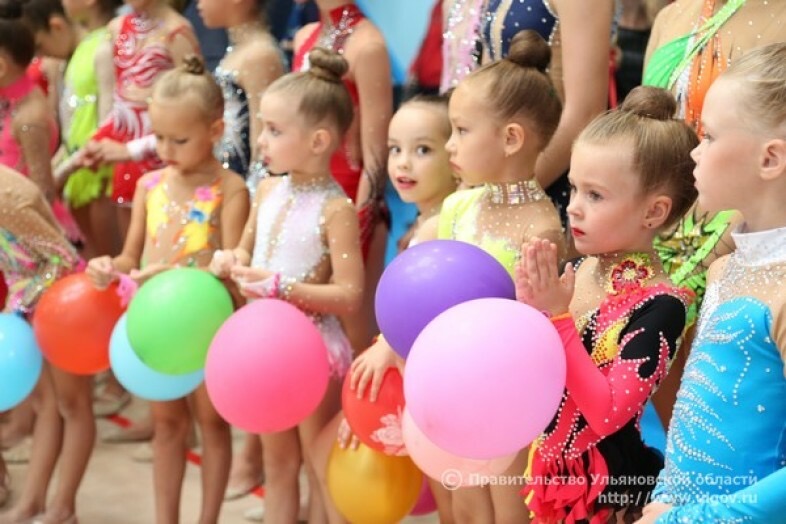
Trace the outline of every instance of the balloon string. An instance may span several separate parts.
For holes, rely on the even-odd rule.
[[[127,307],[139,287],[136,281],[135,281],[128,275],[117,272],[114,274],[118,280],[118,286],[116,292],[120,298],[122,307]]]

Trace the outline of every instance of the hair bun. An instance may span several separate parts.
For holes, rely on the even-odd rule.
[[[22,17],[22,2],[19,0],[0,0],[0,18],[9,20],[18,19]]]
[[[673,118],[676,112],[677,108],[676,100],[670,91],[660,88],[648,86],[638,86],[629,93],[621,105],[619,109],[642,117],[665,121]]]
[[[340,83],[348,70],[348,62],[339,54],[323,48],[315,48],[310,51],[308,56],[309,66],[308,72],[324,80],[336,83]]]
[[[517,33],[511,41],[508,55],[506,59],[522,67],[534,68],[545,74],[551,62],[551,49],[547,42],[542,38],[540,34],[533,30],[522,30]]]
[[[205,66],[204,62],[198,55],[194,54],[187,54],[183,59],[182,67],[185,72],[190,74],[197,75],[203,75],[205,72]]]

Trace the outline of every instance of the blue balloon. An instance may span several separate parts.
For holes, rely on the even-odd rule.
[[[41,352],[38,346],[31,326],[22,318],[15,314],[0,313],[0,412],[13,408],[27,398],[33,390],[39,379],[42,371],[43,359]]]
[[[152,369],[140,360],[129,341],[126,328],[126,314],[122,314],[115,327],[110,340],[110,360],[111,368],[119,382],[131,393],[146,400],[157,401],[167,401],[181,398],[191,393],[204,381],[204,371],[200,370],[186,374],[174,375],[162,373]]]

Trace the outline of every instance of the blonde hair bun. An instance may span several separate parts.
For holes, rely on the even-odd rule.
[[[182,63],[182,69],[187,73],[194,75],[203,75],[205,72],[205,63],[198,55],[194,54],[188,54],[183,58]]]
[[[508,55],[506,59],[522,67],[534,68],[545,74],[551,62],[551,49],[547,42],[535,30],[521,30],[513,38],[511,42]]]
[[[328,50],[324,48],[314,48],[309,53],[308,58],[310,66],[308,72],[324,80],[336,83],[341,82],[343,77],[348,70],[348,62],[339,54]]]
[[[665,121],[673,119],[677,109],[676,100],[670,92],[664,89],[648,86],[638,86],[629,93],[622,104],[619,109],[642,117]]]

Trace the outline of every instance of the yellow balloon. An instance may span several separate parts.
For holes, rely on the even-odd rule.
[[[392,524],[398,522],[407,516],[418,500],[422,483],[422,474],[409,457],[389,456],[374,450],[362,444],[356,449],[342,449],[335,443],[330,455],[327,471],[327,480],[329,492],[338,511],[352,524]]]

